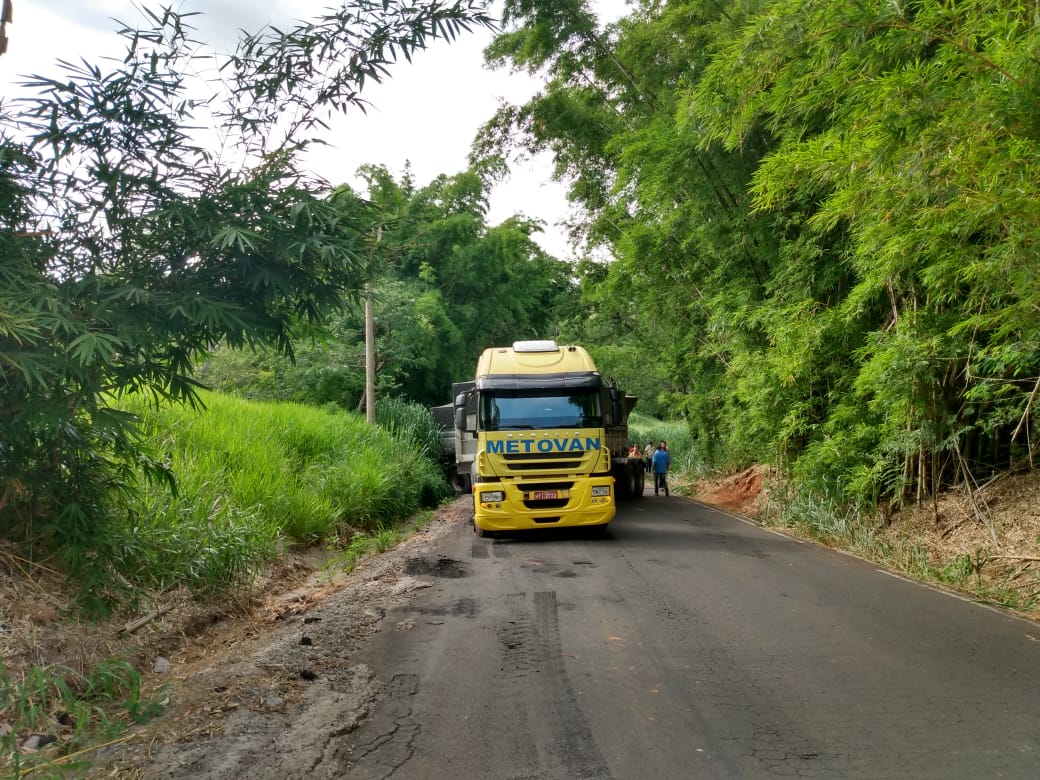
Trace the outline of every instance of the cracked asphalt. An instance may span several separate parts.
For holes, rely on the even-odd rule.
[[[240,678],[241,702],[216,729],[186,742],[156,748],[141,777],[339,778],[415,780],[633,778],[1040,778],[1040,626],[892,576],[858,559],[761,529],[685,499],[650,496],[622,506],[605,539],[567,533],[477,539],[464,512],[385,562],[379,573],[317,606],[266,645],[222,668],[219,679]]]

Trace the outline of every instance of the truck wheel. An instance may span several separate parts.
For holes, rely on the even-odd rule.
[[[637,477],[636,475],[637,482],[636,489],[633,497],[640,500],[643,496],[645,485],[645,471],[640,467],[637,472]]]
[[[636,498],[640,492],[639,480],[635,469],[630,466],[628,470],[628,496],[631,498]]]
[[[612,470],[612,475],[614,478],[614,487],[617,501],[621,501],[626,500],[629,496],[631,488],[630,480],[626,471],[623,466],[615,466]]]
[[[491,533],[479,527],[474,520],[473,523],[473,529],[476,535],[481,538],[490,538]]]

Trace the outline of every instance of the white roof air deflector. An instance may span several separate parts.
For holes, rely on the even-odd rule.
[[[565,372],[561,373],[531,375],[525,374],[498,374],[479,377],[476,381],[476,390],[481,391],[491,391],[496,390],[511,391],[534,390],[600,389],[603,385],[599,372]]]
[[[512,347],[514,351],[518,353],[541,352],[551,352],[558,351],[559,347],[554,340],[526,340],[524,341],[518,341],[514,342]]]

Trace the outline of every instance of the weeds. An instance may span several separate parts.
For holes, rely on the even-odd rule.
[[[348,573],[354,570],[359,560],[371,553],[379,553],[384,552],[394,546],[402,538],[396,528],[382,528],[371,534],[362,532],[353,535],[345,548],[338,548],[334,542],[330,544],[330,549],[334,551],[333,555],[325,559],[322,569],[325,577],[330,579],[337,573]]]
[[[331,580],[336,573],[348,573],[355,568],[359,560],[369,554],[385,552],[427,524],[434,515],[434,510],[422,510],[414,515],[406,522],[396,527],[384,526],[371,533],[360,532],[352,535],[344,548],[338,539],[329,539],[326,544],[328,550],[334,554],[326,558],[322,566],[324,576]]]
[[[949,564],[938,571],[938,577],[941,581],[962,586],[974,575],[977,586],[981,588],[982,584],[981,575],[982,569],[990,559],[981,549],[977,549],[974,554],[962,554],[958,556]]]
[[[34,777],[50,776],[59,777],[67,770],[85,766],[70,759],[89,745],[113,740],[122,735],[131,723],[144,723],[161,713],[162,690],[150,695],[143,692],[139,673],[126,660],[110,659],[99,663],[90,674],[84,676],[66,667],[31,668],[18,680],[12,680],[5,666],[0,662],[0,766],[6,776],[19,777],[31,772]],[[37,735],[38,747],[26,744],[31,735]]]
[[[778,525],[797,528],[812,538],[825,543],[841,539],[843,543],[863,552],[868,552],[879,544],[876,538],[876,525],[854,507],[841,506],[831,500],[819,498],[811,494],[797,491],[791,491],[786,494],[779,493],[771,495],[770,502],[766,509],[766,515]]]

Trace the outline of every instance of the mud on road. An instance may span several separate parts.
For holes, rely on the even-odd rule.
[[[423,552],[456,525],[471,523],[471,500],[465,496],[446,506],[422,529],[390,551],[361,560],[354,570],[331,584],[327,577],[313,576],[306,585],[274,598],[281,605],[270,628],[258,633],[243,626],[227,628],[243,636],[224,643],[224,649],[195,662],[173,665],[167,675],[169,704],[163,716],[131,733],[128,738],[97,752],[87,777],[152,778],[227,778],[246,765],[252,779],[340,777],[344,771],[337,750],[393,682],[380,680],[364,665],[351,660],[362,641],[380,629],[389,609],[406,601],[417,590],[432,586],[438,578],[458,576],[452,561],[431,559]]]

